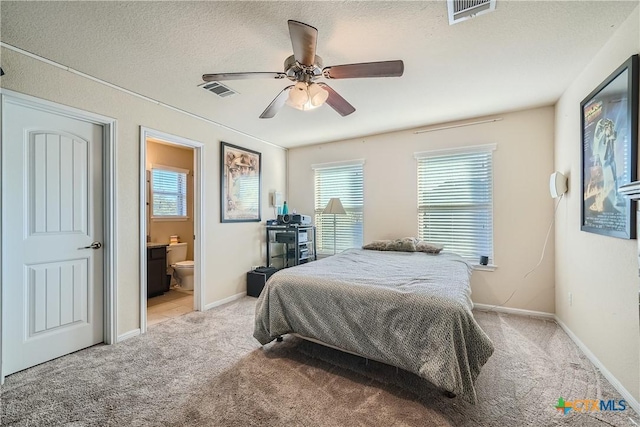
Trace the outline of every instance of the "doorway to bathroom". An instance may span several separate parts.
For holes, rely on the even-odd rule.
[[[143,334],[149,327],[196,310],[202,310],[204,298],[201,237],[203,196],[201,177],[203,173],[202,151],[205,145],[195,141],[147,128],[141,127],[140,136],[141,147],[140,156],[140,330]]]

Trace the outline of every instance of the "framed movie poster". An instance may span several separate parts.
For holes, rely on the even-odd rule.
[[[259,222],[261,218],[261,153],[223,142],[221,146],[221,222]]]
[[[635,210],[630,200],[623,197],[618,190],[620,186],[636,180],[638,124],[638,55],[633,55],[581,102],[582,158],[581,169],[583,194],[581,213],[581,230],[626,239],[636,238]]]

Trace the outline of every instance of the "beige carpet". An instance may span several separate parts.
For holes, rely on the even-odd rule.
[[[561,329],[553,322],[494,313],[477,312],[475,316],[496,345],[496,351],[477,380],[479,404],[475,406],[444,396],[418,377],[385,365],[365,360],[293,338],[261,348],[252,336],[255,299],[247,297],[234,303],[203,313],[196,312],[153,326],[147,334],[113,346],[96,346],[9,376],[1,389],[1,425],[26,426],[368,426],[632,426],[640,422],[634,411],[561,414],[554,407],[559,399],[622,399],[580,352]]]

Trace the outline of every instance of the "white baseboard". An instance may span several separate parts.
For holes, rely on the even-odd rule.
[[[579,338],[556,316],[555,320],[580,349],[602,374],[621,395],[629,405],[636,413],[640,414],[640,404],[619,381],[599,360]]]
[[[205,304],[203,312],[213,308],[242,298],[247,295],[245,291],[240,293],[236,294],[226,298],[214,302],[209,304]]]
[[[141,331],[139,328],[118,336],[116,342],[121,342],[130,338],[140,335]]]
[[[474,303],[474,309],[485,311],[493,311],[511,314],[524,316],[528,316],[542,318],[551,320],[555,320],[555,315],[552,313],[536,311],[521,309],[483,304]]]

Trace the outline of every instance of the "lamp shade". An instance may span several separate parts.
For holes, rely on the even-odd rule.
[[[322,87],[315,83],[311,83],[308,88],[309,99],[311,104],[315,107],[320,106],[325,103],[328,98],[328,92]]]
[[[345,214],[346,212],[339,198],[331,198],[323,211],[323,214]]]
[[[307,86],[305,83],[297,82],[294,87],[289,93],[288,102],[289,105],[302,110],[303,105],[309,101],[309,95],[307,90]]]

